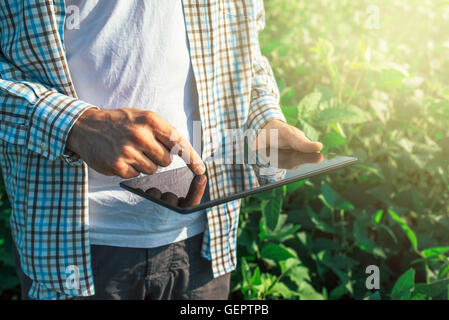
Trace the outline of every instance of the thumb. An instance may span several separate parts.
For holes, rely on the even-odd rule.
[[[298,151],[305,152],[318,152],[322,150],[324,145],[320,142],[316,141],[312,141],[309,139],[303,134],[299,135],[299,134],[295,135],[292,135],[290,142],[291,147],[296,150]]]

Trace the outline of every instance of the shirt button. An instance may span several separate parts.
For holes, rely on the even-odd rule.
[[[48,150],[48,144],[44,142],[43,143],[42,141],[41,146],[42,151],[47,152]]]

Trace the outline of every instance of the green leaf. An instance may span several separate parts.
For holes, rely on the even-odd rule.
[[[346,270],[350,269],[360,264],[359,262],[347,256],[342,254],[338,254],[338,255],[333,256],[331,265],[337,269]]]
[[[300,130],[303,131],[306,137],[313,141],[315,141],[319,140],[319,134],[317,130],[311,125],[307,122],[305,120],[299,119],[297,125]]]
[[[379,291],[376,291],[376,292],[364,299],[365,300],[381,300],[381,297]]]
[[[323,221],[322,222],[310,206],[306,206],[306,211],[311,221],[315,226],[317,229],[327,233],[334,234],[336,233],[336,229],[332,226]]]
[[[320,92],[316,91],[305,96],[300,102],[297,107],[297,112],[298,120],[305,120],[307,121],[312,115],[318,111],[318,107],[320,102],[322,98],[322,94]]]
[[[298,293],[301,300],[322,300],[324,299],[323,295],[316,291],[314,287],[312,285],[305,281],[303,281],[299,287],[298,289]]]
[[[254,286],[262,284],[260,274],[260,268],[258,267],[256,267],[252,276],[248,281],[250,285]]]
[[[307,179],[305,179],[287,185],[287,194],[291,194],[298,189],[307,182]]]
[[[280,242],[282,242],[288,239],[289,238],[301,228],[301,226],[300,225],[286,224],[280,228],[279,227],[277,228],[273,231],[268,232],[265,237],[266,239],[271,240],[276,240]]]
[[[413,142],[408,139],[404,138],[402,138],[397,141],[397,144],[402,148],[408,153],[412,153],[413,149]]]
[[[262,211],[261,210],[261,203],[259,202],[255,203],[251,203],[243,205],[242,204],[241,211],[241,212],[245,212],[249,213]]]
[[[373,221],[375,224],[379,224],[384,212],[382,209],[381,209],[376,212],[376,213],[373,217]]]
[[[329,61],[333,56],[335,51],[335,48],[333,44],[329,40],[322,38],[320,38],[318,42],[316,47],[312,49],[312,51],[317,53],[321,59],[325,61]]]
[[[388,212],[392,219],[397,222],[404,231],[409,239],[413,247],[413,248],[417,249],[418,245],[417,239],[416,235],[412,229],[405,223],[403,219],[396,214],[393,210],[389,209]]]
[[[293,87],[287,87],[289,88],[284,88],[280,93],[280,103],[281,105],[285,105],[289,104],[289,103],[294,96],[295,94],[295,88]]]
[[[376,256],[386,259],[387,257],[383,249],[376,244],[376,243],[369,239],[368,234],[368,227],[364,223],[363,219],[357,219],[354,224],[353,228],[354,232],[354,236],[356,244],[360,249],[368,252]]]
[[[261,253],[262,258],[270,259],[276,261],[282,261],[291,258],[297,258],[297,254],[290,248],[288,248],[282,244],[268,243],[267,245],[262,248]]]
[[[332,106],[320,111],[312,120],[311,122],[313,125],[324,126],[331,125],[335,123],[356,124],[363,123],[372,120],[368,113],[353,105],[342,105],[337,107]]]
[[[281,273],[285,273],[289,272],[292,268],[301,264],[301,262],[299,259],[295,258],[289,258],[289,259],[282,261],[279,262],[279,265],[281,269]]]
[[[332,132],[329,132],[324,135],[324,136],[321,140],[321,141],[326,148],[333,148],[337,147],[341,145],[345,145],[347,143],[345,138],[343,138],[340,134]]]
[[[448,293],[449,279],[446,279],[442,280],[438,280],[433,282],[429,284],[416,284],[415,289],[413,292],[413,295],[422,295],[428,298],[436,298],[442,294],[445,293],[445,299],[449,298],[448,297]]]
[[[390,185],[384,185],[380,186],[381,185],[374,187],[367,190],[365,192],[370,195],[384,203],[388,205],[392,204],[391,203],[391,199],[392,189]]]
[[[376,115],[384,124],[390,119],[391,113],[389,105],[385,102],[376,100],[370,100],[370,105]]]
[[[298,111],[297,107],[282,107],[282,111],[287,121],[290,125],[296,126],[298,119]]]
[[[404,80],[408,75],[406,70],[400,66],[389,63],[387,65],[381,66],[378,70],[376,77],[376,85],[380,88],[385,88],[398,89],[402,87],[403,78]]]
[[[425,143],[417,143],[415,142],[413,146],[413,152],[426,155],[435,153],[441,151],[441,147],[434,141],[428,137],[426,135],[425,138]]]
[[[250,277],[250,269],[246,259],[244,258],[242,258],[241,261],[241,271],[243,282],[244,284],[248,282],[248,280]]]
[[[316,84],[315,90],[321,93],[321,101],[327,101],[331,100],[336,97],[335,93],[333,92],[331,88],[318,84],[317,86]]]
[[[281,209],[283,200],[281,196],[278,196],[274,198],[269,200],[263,201],[262,206],[262,212],[266,223],[266,227],[270,230],[274,230],[276,227],[278,223]]]
[[[271,292],[272,294],[276,296],[280,296],[279,295],[286,299],[290,299],[296,294],[288,288],[285,284],[281,282],[278,282],[272,287]]]
[[[354,206],[350,203],[340,197],[329,185],[325,183],[325,184],[322,185],[322,196],[325,198],[320,197],[327,206],[331,209],[343,210],[350,211],[354,209]]]
[[[383,179],[384,179],[384,177],[381,171],[381,170],[377,164],[371,165],[373,166],[369,166],[362,164],[358,163],[354,165],[355,168],[359,168],[363,170],[371,173],[377,176],[378,178]]]
[[[341,245],[337,242],[333,240],[325,238],[320,238],[314,237],[314,239],[309,243],[308,248],[313,251],[315,252],[324,251],[322,250],[331,251],[339,250],[341,249]]]
[[[407,78],[403,79],[402,83],[402,87],[403,89],[411,91],[416,89],[421,86],[424,82],[424,79],[420,77],[410,77],[412,78]]]
[[[438,276],[438,279],[442,279],[447,278],[447,276],[449,273],[449,263],[444,264],[441,268],[440,268]]]
[[[310,281],[310,277],[308,268],[304,266],[299,265],[294,267],[290,269],[287,275],[291,280],[299,286],[301,286],[302,285],[304,281]]]
[[[321,188],[322,193],[327,203],[331,206],[333,206],[335,203],[340,197],[333,189],[334,188],[330,187],[327,183],[324,183]]]
[[[403,274],[402,274],[395,284],[391,293],[391,299],[396,300],[405,300],[410,299],[411,295],[411,293],[415,287],[414,279],[415,277],[415,273],[414,269],[410,269]]]
[[[449,251],[449,246],[441,246],[437,247],[434,247],[422,250],[421,253],[423,256],[427,258],[439,255],[441,255]]]
[[[329,299],[332,300],[337,300],[339,299],[348,292],[348,291],[345,284],[340,284],[340,285],[333,289],[329,294]]]

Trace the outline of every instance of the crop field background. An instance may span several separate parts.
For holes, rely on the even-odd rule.
[[[357,156],[359,164],[243,200],[238,238],[238,269],[232,274],[231,299],[449,299],[449,108],[449,0],[265,0],[266,27],[261,36],[262,51],[270,61],[279,85],[283,110],[289,122],[304,131],[310,139],[322,141],[326,148],[322,151]],[[0,299],[18,299],[19,287],[12,258],[9,225],[10,207],[2,185],[0,191]],[[368,266],[378,267],[380,279],[378,289],[367,287]]]

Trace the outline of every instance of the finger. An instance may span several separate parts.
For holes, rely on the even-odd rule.
[[[172,159],[169,150],[162,144],[154,138],[150,138],[142,147],[141,149],[145,156],[157,165],[164,167],[171,165]]]
[[[170,192],[166,192],[164,193],[163,193],[160,199],[174,206],[177,206],[178,204],[178,198],[174,193]]]
[[[316,164],[320,164],[324,159],[324,155],[320,153],[318,153],[319,156],[317,157],[313,163]]]
[[[302,131],[298,130],[293,135],[289,135],[289,139],[288,137],[290,147],[291,147],[296,150],[304,152],[318,152],[322,150],[323,146],[321,142],[313,142],[308,139]]]
[[[139,173],[133,166],[128,163],[123,159],[121,159],[115,163],[110,169],[112,174],[118,176],[122,178],[127,179],[135,177],[139,175]]]
[[[179,134],[177,130],[173,128],[170,132],[156,132],[156,137],[169,151],[170,149],[170,154],[176,154],[180,156],[194,173],[200,175],[205,173],[206,169],[204,164],[201,158],[191,145],[186,138]]]
[[[152,187],[154,188],[150,188],[144,192],[151,197],[158,199],[160,199],[162,195],[162,193],[158,188]]]
[[[125,179],[130,179],[139,176],[140,172],[137,170],[131,165],[126,165],[125,168],[120,171],[117,175]]]
[[[133,159],[131,163],[130,163],[135,170],[142,173],[150,175],[154,174],[157,170],[158,166],[144,154],[138,150],[134,150],[133,152],[132,150],[132,157]]]
[[[206,175],[197,175],[193,179],[188,192],[184,201],[183,202],[184,206],[188,206],[186,207],[197,205],[200,203],[204,193],[207,183],[207,179]]]
[[[178,206],[181,207],[186,207],[185,202],[185,198],[183,197],[179,197],[178,200]]]
[[[153,130],[153,133],[158,141],[159,141],[169,150],[170,154],[177,154],[183,158],[183,159],[195,174],[204,174],[206,169],[201,158],[187,140],[172,126],[161,117],[155,113],[151,113],[149,119],[149,124]]]

